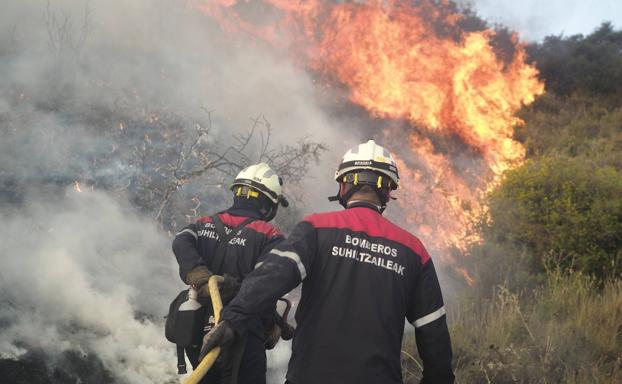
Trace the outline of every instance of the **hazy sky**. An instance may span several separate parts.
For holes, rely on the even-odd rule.
[[[465,2],[473,4],[478,14],[490,21],[502,23],[519,32],[523,39],[532,40],[541,40],[544,36],[553,34],[558,35],[562,33],[567,36],[580,33],[589,34],[603,21],[611,21],[618,29],[622,27],[622,0],[475,0],[466,0]]]

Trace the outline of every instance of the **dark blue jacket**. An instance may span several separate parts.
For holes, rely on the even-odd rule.
[[[271,251],[266,260],[245,279],[240,292],[223,312],[223,317],[240,333],[247,331],[247,319],[255,313],[262,311],[280,297],[302,282],[302,295],[296,314],[297,328],[293,343],[287,378],[292,384],[353,384],[402,383],[400,358],[405,318],[414,325],[418,349],[423,361],[425,383],[453,383],[451,364],[452,354],[443,301],[433,263],[421,242],[413,235],[392,223],[371,206],[364,204],[341,211],[311,215],[296,225],[288,239],[280,243]]]
[[[185,283],[187,273],[199,264],[206,265],[211,272],[218,275],[223,275],[227,274],[242,280],[266,257],[268,252],[279,242],[283,240],[283,236],[276,227],[260,218],[259,214],[252,210],[239,208],[231,208],[224,213],[220,213],[219,217],[225,226],[226,232],[232,229],[238,232],[228,241],[223,258],[219,260],[215,257],[219,237],[210,217],[204,217],[185,227],[177,233],[173,242],[173,251],[179,265],[179,273],[181,278]],[[254,321],[253,332],[263,338],[265,321]],[[259,317],[263,319],[271,318],[276,299],[272,302],[272,308],[262,312]],[[234,229],[249,217],[253,217],[257,219],[241,229]]]

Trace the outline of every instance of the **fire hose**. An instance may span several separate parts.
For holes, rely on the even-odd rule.
[[[286,306],[282,316],[281,315],[278,324],[281,329],[281,333],[280,337],[284,340],[292,340],[295,330],[287,321],[290,310],[291,310],[292,304],[290,300],[284,298],[280,298],[277,300],[284,302]]]
[[[214,364],[220,353],[220,347],[217,346],[206,354],[196,368],[184,383],[185,384],[198,384]],[[224,281],[224,277],[215,275],[210,278],[208,282],[208,287],[213,308],[215,326],[220,322],[220,316],[223,305],[219,290],[218,285]],[[285,340],[290,340],[293,336],[293,328],[287,322],[287,318],[292,305],[290,301],[281,297],[279,300],[285,302],[286,308],[281,318],[280,327],[287,326],[288,331],[281,337]]]
[[[200,381],[206,374],[213,365],[220,353],[220,347],[215,347],[204,357],[190,376],[183,384],[198,384]],[[219,323],[221,311],[223,306],[218,286],[218,284],[223,282],[224,278],[221,276],[212,276],[208,282],[208,286],[214,314],[215,325]]]

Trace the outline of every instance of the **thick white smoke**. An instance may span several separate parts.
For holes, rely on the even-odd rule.
[[[5,215],[0,223],[0,253],[2,257],[0,272],[0,290],[3,302],[1,316],[6,325],[0,333],[0,357],[16,358],[29,349],[40,349],[51,356],[70,350],[96,354],[106,367],[125,382],[140,383],[166,382],[174,377],[172,347],[162,336],[162,316],[165,312],[168,297],[175,293],[178,286],[167,239],[152,222],[134,214],[131,208],[116,201],[105,193],[90,191],[82,193],[68,190],[66,195],[58,200],[37,199],[16,213]]]
[[[183,286],[177,280],[175,263],[170,253],[170,239],[161,232],[152,221],[136,215],[131,207],[103,192],[87,191],[79,193],[69,188],[61,199],[53,200],[39,197],[22,210],[3,216],[0,226],[0,253],[2,257],[0,273],[0,288],[2,307],[0,314],[0,358],[19,358],[33,349],[49,355],[53,366],[53,357],[67,351],[77,351],[82,354],[94,354],[118,381],[139,384],[176,382],[174,346],[163,338],[163,318],[170,300]],[[269,353],[271,383],[282,383],[290,351],[290,343],[281,342],[275,350]]]
[[[271,143],[275,146],[294,143],[304,137],[339,148],[325,155],[325,163],[310,175],[332,187],[330,176],[345,147],[358,141],[357,128],[349,126],[347,121],[329,116],[321,108],[321,98],[310,76],[293,65],[289,58],[280,56],[260,44],[239,46],[226,40],[214,22],[186,2],[174,0],[98,1],[60,0],[46,2],[38,0],[15,1],[4,4],[0,19],[0,86],[4,91],[0,97],[0,113],[8,138],[0,143],[0,174],[40,179],[41,177],[90,174],[97,172],[126,177],[138,170],[124,168],[122,164],[106,164],[106,169],[86,170],[79,164],[109,152],[113,146],[109,133],[98,132],[78,118],[101,111],[102,117],[95,122],[114,127],[121,122],[105,114],[111,110],[147,120],[151,112],[177,114],[190,122],[207,120],[207,111],[211,111],[212,128],[208,139],[222,147],[232,142],[233,134],[244,132],[252,126],[251,119],[263,115],[271,124]],[[315,194],[318,188],[308,188],[309,201],[324,202],[325,192]],[[144,132],[125,133],[130,141],[150,134],[148,126]]]

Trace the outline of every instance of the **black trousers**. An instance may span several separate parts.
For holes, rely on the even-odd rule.
[[[263,339],[251,333],[249,333],[242,342],[241,347],[242,349],[237,372],[237,384],[266,384],[266,353]],[[231,384],[236,372],[232,372],[237,364],[234,350],[237,346],[233,346],[227,353],[222,353],[212,368],[207,373],[199,384]],[[198,364],[198,358],[200,351],[200,347],[195,348],[186,348],[186,353],[194,369]]]

